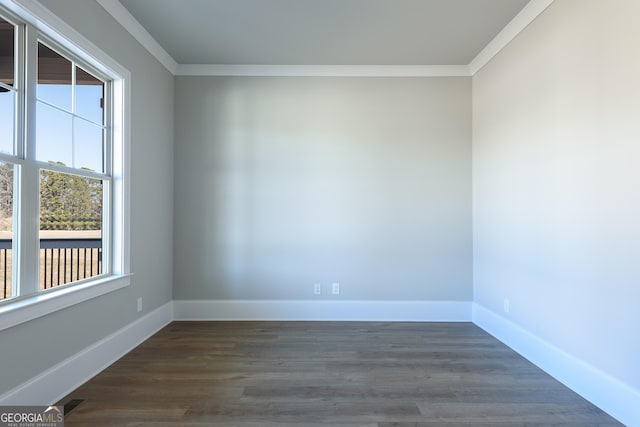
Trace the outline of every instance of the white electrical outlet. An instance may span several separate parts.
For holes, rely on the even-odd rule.
[[[316,295],[320,295],[321,293],[321,284],[319,283],[315,283],[313,286],[313,293]]]
[[[139,297],[137,300],[137,312],[141,312],[142,310],[142,297]]]
[[[337,295],[340,294],[340,284],[336,282],[332,283],[332,293],[333,295]]]
[[[503,308],[505,313],[509,313],[510,311],[510,303],[509,299],[505,298],[503,304]]]

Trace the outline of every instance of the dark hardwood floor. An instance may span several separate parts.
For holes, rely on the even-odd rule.
[[[226,427],[319,426],[381,427],[438,426],[612,426],[620,424],[473,324],[465,323],[263,322],[174,322],[62,400],[61,405],[73,398],[85,400],[66,416],[66,426],[119,426],[222,426]]]

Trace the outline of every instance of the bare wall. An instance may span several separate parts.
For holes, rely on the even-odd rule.
[[[470,78],[177,77],[175,108],[175,209],[174,298],[178,300],[197,299],[285,299],[414,300],[471,300],[471,144]],[[330,296],[330,282],[341,283],[341,295]],[[322,282],[323,295],[314,297],[311,285]]]
[[[640,299],[640,167],[640,53],[638,49],[640,4],[637,0],[564,0],[555,2],[473,78],[473,161],[474,301],[512,321],[534,335],[599,370],[640,391],[640,372],[638,368],[640,311],[637,306]],[[510,299],[510,313],[503,313],[503,299]]]

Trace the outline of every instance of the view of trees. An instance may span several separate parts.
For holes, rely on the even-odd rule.
[[[2,163],[0,163],[0,231],[11,231],[12,229],[13,190],[13,165]]]
[[[40,201],[41,205],[40,230],[100,230],[102,222],[102,181],[54,171],[42,170],[40,182]],[[13,200],[13,164],[0,164],[0,227],[4,230],[11,230],[11,223]]]

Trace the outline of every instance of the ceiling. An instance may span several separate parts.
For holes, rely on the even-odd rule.
[[[179,0],[119,0],[127,10],[178,64],[348,65],[467,65],[522,9],[530,0]]]

